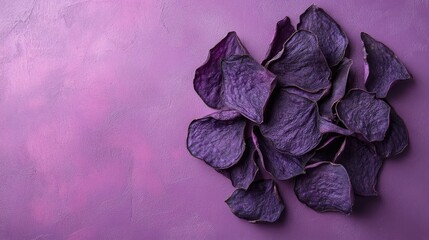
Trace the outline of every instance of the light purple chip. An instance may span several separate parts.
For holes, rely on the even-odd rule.
[[[209,165],[217,169],[223,169],[231,167],[239,161],[245,149],[244,133],[246,124],[245,120],[237,112],[231,110],[227,111],[222,111],[191,122],[188,131],[187,146],[190,153],[195,157],[204,161]]]
[[[222,60],[223,86],[223,91],[224,105],[239,112],[248,119],[258,124],[262,123],[265,106],[270,95],[275,86],[275,80],[276,76],[270,72],[251,57],[246,55],[235,55]]]

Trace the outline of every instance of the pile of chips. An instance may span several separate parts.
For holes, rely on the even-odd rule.
[[[365,70],[365,89],[350,89],[348,81],[352,60],[345,57],[348,39],[342,28],[322,9],[312,4],[301,16],[296,30],[288,17],[278,22],[275,34],[265,60],[261,63],[254,60],[239,39],[235,32],[231,32],[211,49],[207,60],[195,73],[194,88],[203,101],[217,112],[191,122],[188,133],[187,146],[190,153],[230,179],[236,190],[226,201],[234,215],[251,222],[273,222],[278,220],[284,210],[284,205],[277,191],[274,179],[278,181],[295,179],[295,194],[302,203],[319,212],[336,211],[348,214],[352,212],[355,194],[362,196],[375,196],[377,177],[384,159],[392,157],[402,152],[408,144],[408,133],[403,121],[385,99],[393,83],[400,80],[408,80],[412,78],[408,71],[389,48],[366,33],[360,33],[364,48]],[[272,179],[261,179],[257,176],[260,169],[269,173]]]

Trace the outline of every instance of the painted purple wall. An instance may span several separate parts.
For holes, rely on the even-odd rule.
[[[191,0],[175,1],[89,1],[1,0],[0,5],[0,239],[38,239],[274,239],[390,239],[429,239],[429,123],[429,66],[429,0],[389,1],[367,0],[329,1],[228,1]],[[299,15],[313,2],[324,8],[341,24],[351,40],[351,55],[356,64],[352,68],[360,78],[363,74],[361,44],[359,38],[360,31],[366,31],[392,48],[416,77],[412,83],[398,85],[389,99],[409,128],[411,146],[399,158],[386,161],[379,182],[380,198],[360,201],[351,217],[335,213],[319,214],[299,203],[293,193],[290,182],[281,184],[281,191],[288,213],[284,221],[275,225],[256,225],[247,223],[235,217],[224,202],[234,189],[228,180],[188,154],[185,146],[186,130],[191,120],[211,112],[194,92],[192,84],[194,70],[205,61],[209,49],[230,30],[235,30],[256,59],[262,60],[272,36],[277,21],[288,14],[296,25]]]

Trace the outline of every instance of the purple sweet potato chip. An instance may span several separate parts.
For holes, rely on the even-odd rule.
[[[383,98],[387,96],[389,90],[393,83],[400,80],[410,80],[412,77],[405,67],[398,59],[392,50],[382,43],[376,40],[366,33],[362,32],[361,34],[361,38],[364,44],[366,70],[365,75],[367,76],[365,85],[368,91],[375,92],[378,98]]]
[[[266,63],[280,52],[283,48],[284,44],[291,35],[296,31],[289,18],[290,17],[285,17],[285,18],[279,21],[276,26],[276,31],[266,56],[262,63],[265,66]]]
[[[233,213],[238,217],[253,223],[260,222],[274,222],[278,220],[284,210],[284,205],[277,191],[275,184],[272,180],[263,180],[252,183],[247,190],[239,189],[235,190],[231,196],[225,201]]]
[[[286,42],[282,51],[273,59],[268,62],[267,66],[270,71],[277,75],[278,79],[278,84],[283,87],[294,86],[310,92],[316,92],[330,87],[330,83],[331,71],[318,44],[317,38],[312,32],[301,30],[294,33]]]
[[[316,102],[318,101],[325,96],[329,92],[330,88],[325,89],[312,93],[313,92],[308,92],[299,88],[293,87],[286,87],[285,90],[291,93],[304,97]]]
[[[397,113],[391,107],[390,116],[390,124],[385,137],[382,141],[378,142],[374,142],[375,147],[377,152],[380,157],[387,158],[395,156],[401,153],[408,145],[409,140],[408,133],[406,126],[403,121]]]
[[[322,9],[313,4],[300,16],[300,22],[298,25],[298,30],[307,30],[312,32],[317,35],[320,47],[330,67],[331,66],[335,66],[341,61],[345,54],[346,49],[348,44],[348,39],[346,35],[339,25]]]
[[[270,72],[251,57],[246,55],[234,55],[223,60],[222,63],[223,82],[224,86],[223,92],[224,98],[224,105],[237,111],[250,120],[258,124],[262,123],[263,119],[263,114],[266,103],[275,85],[275,75]]]
[[[287,180],[300,174],[304,173],[304,167],[309,158],[307,154],[303,156],[294,156],[278,151],[269,140],[264,138],[259,132],[260,131],[255,130],[255,135],[257,139],[257,148],[259,149],[263,166],[265,170],[278,180]]]
[[[382,100],[376,98],[375,94],[369,93],[363,90],[357,89],[352,89],[336,106],[337,113],[339,118],[347,128],[363,136],[366,140],[370,142],[383,140],[389,126],[390,106]]]
[[[337,136],[330,137],[324,141],[321,145],[317,147],[314,154],[311,158],[308,164],[312,163],[311,164],[318,162],[327,161],[334,162],[339,154],[342,152],[344,144],[343,144],[345,139],[344,137],[336,135]]]
[[[352,137],[348,137],[343,151],[337,158],[336,163],[342,164],[347,171],[350,177],[351,182],[355,193],[359,195],[366,196],[373,196],[377,195],[375,188],[377,180],[378,173],[381,167],[382,163],[381,159],[376,153],[370,146],[370,145]]]
[[[246,141],[246,149],[238,163],[227,169],[219,170],[220,174],[221,173],[230,179],[232,184],[236,188],[243,189],[247,189],[254,180],[257,173],[259,169],[256,163],[255,164],[255,159],[256,149],[254,144],[252,138],[248,138]]]
[[[320,117],[319,120],[319,128],[321,133],[335,133],[346,136],[352,135],[353,133],[351,130],[343,128],[326,119],[322,117]]]
[[[353,191],[347,172],[342,165],[326,162],[321,162],[308,166],[306,169],[306,173],[297,177],[294,189],[298,199],[309,207],[319,212],[336,211],[342,212],[347,214],[351,213],[354,200]]]
[[[225,38],[220,41],[217,45],[210,50],[208,58],[204,64],[196,70],[194,81],[194,89],[206,104],[210,107],[217,109],[223,108],[222,93],[222,80],[221,61],[225,58],[234,55],[245,55],[249,53],[242,44],[235,32],[229,32]]]
[[[316,147],[321,140],[322,134],[319,130],[318,121],[318,112],[316,103],[304,97],[290,93],[282,88],[277,91],[275,91],[267,111],[265,122],[260,125],[261,134],[272,142],[276,149],[285,153],[296,156],[302,155],[310,151]]]
[[[187,146],[190,153],[195,157],[205,161],[209,165],[217,169],[223,169],[231,167],[239,161],[245,149],[244,133],[246,124],[245,120],[237,113],[234,111],[230,110],[228,111],[222,111],[191,122],[188,131]]]
[[[344,58],[337,67],[333,73],[332,88],[330,93],[319,105],[319,110],[321,115],[329,119],[333,119],[334,115],[333,108],[334,104],[344,97],[346,90],[347,82],[350,69],[353,62],[351,59]]]

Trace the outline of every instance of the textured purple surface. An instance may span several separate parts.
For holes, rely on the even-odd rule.
[[[73,239],[312,239],[381,240],[426,239],[429,234],[429,173],[428,122],[429,30],[428,0],[393,1],[353,0],[341,1],[207,1],[79,1],[3,0],[0,5],[0,239],[36,239],[40,240]],[[333,213],[319,214],[299,202],[294,195],[291,183],[279,183],[279,189],[286,206],[287,215],[281,223],[274,225],[258,225],[250,224],[234,216],[224,201],[234,191],[229,180],[189,154],[185,143],[187,128],[191,120],[212,112],[193,90],[194,70],[204,62],[210,49],[231,30],[235,30],[256,60],[262,61],[274,33],[275,24],[288,14],[295,25],[301,13],[312,3],[324,8],[342,27],[349,37],[355,77],[363,79],[363,55],[359,32],[364,31],[388,45],[398,56],[416,80],[395,85],[387,98],[407,125],[410,137],[410,146],[398,157],[385,162],[378,184],[380,198],[359,199],[352,215],[348,216]]]

